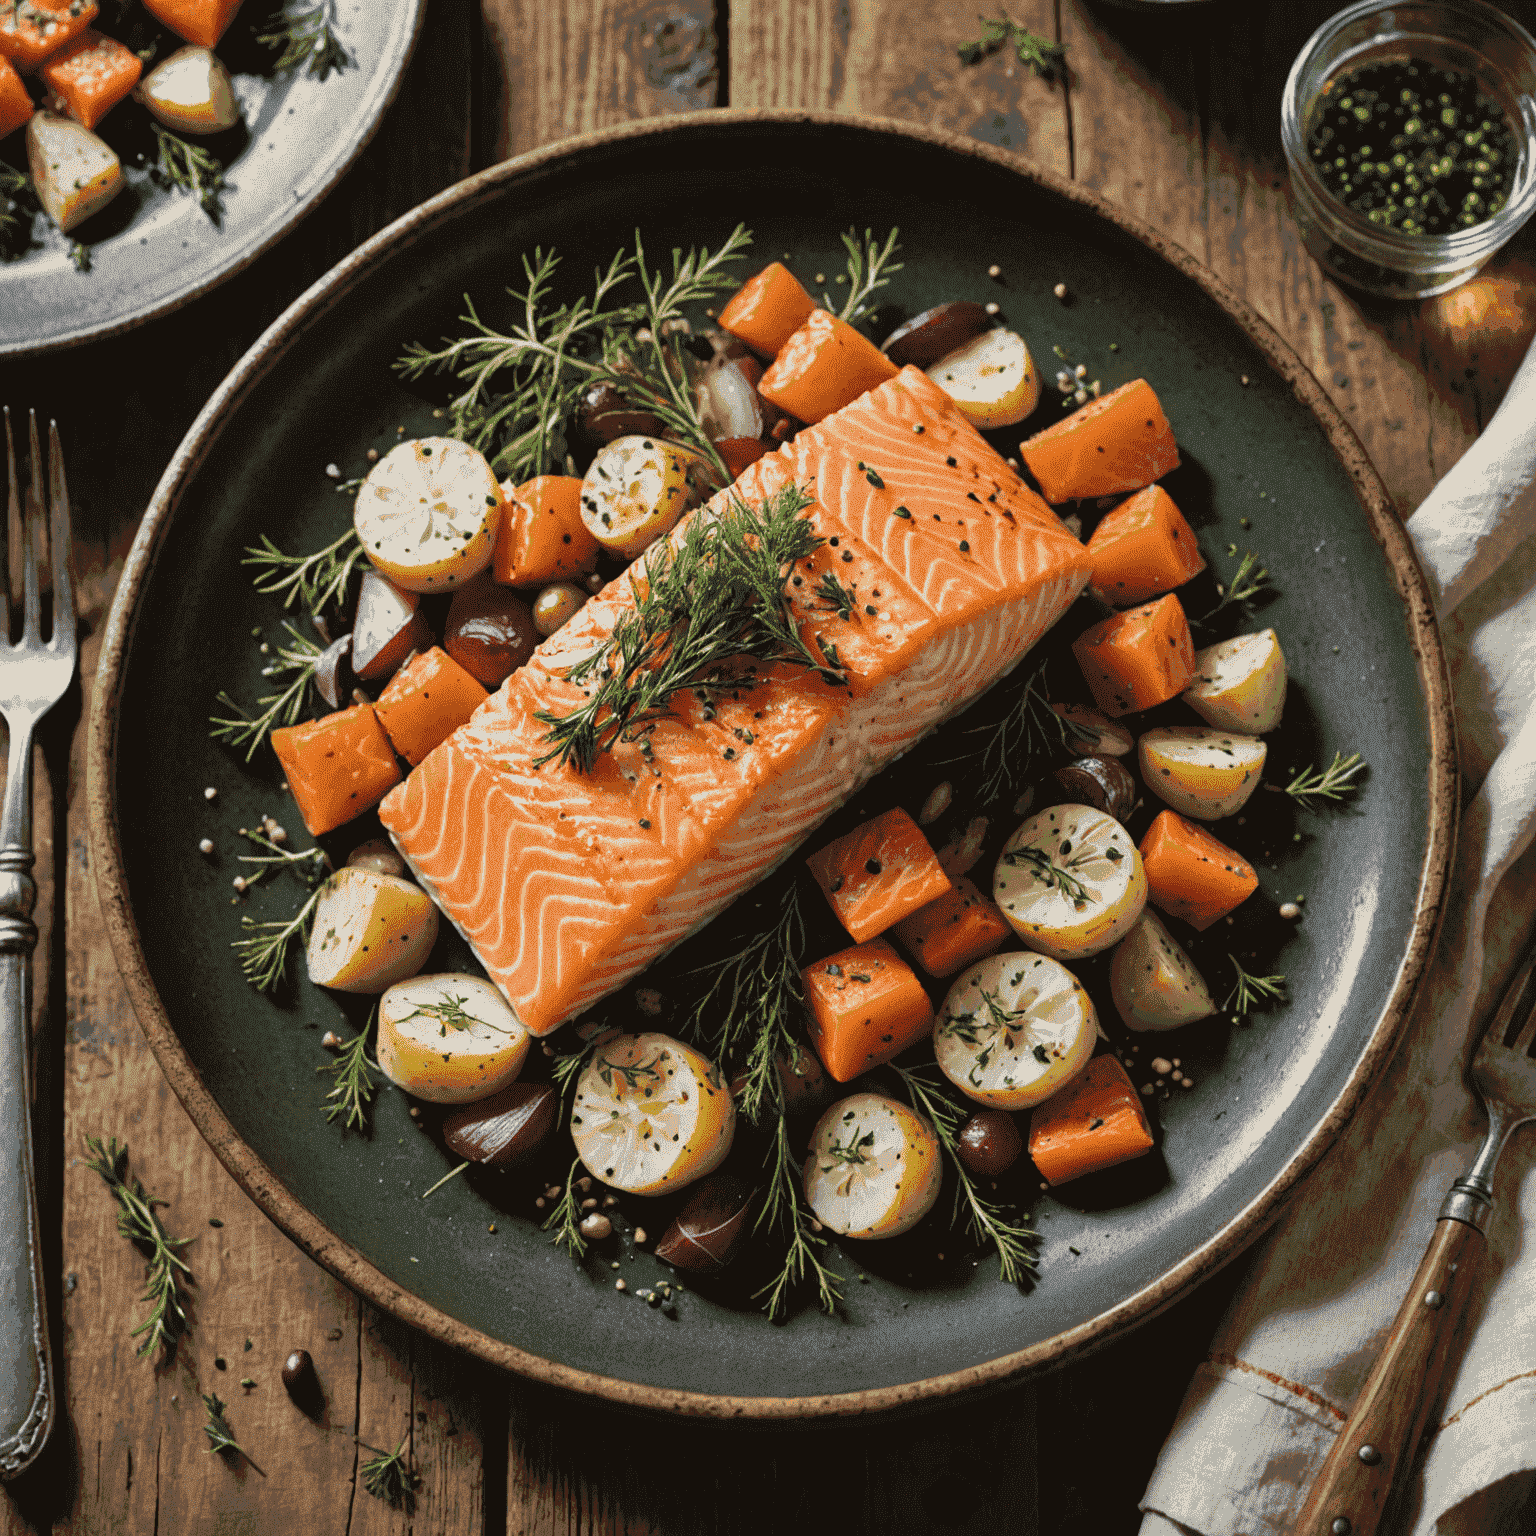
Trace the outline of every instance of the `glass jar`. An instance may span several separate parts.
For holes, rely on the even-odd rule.
[[[1444,292],[1470,279],[1536,210],[1536,38],[1484,0],[1407,0],[1364,0],[1335,15],[1315,32],[1292,65],[1282,101],[1282,142],[1289,165],[1294,211],[1308,249],[1332,275],[1356,289],[1397,298],[1420,298]],[[1415,235],[1374,223],[1346,205],[1326,187],[1313,164],[1307,146],[1319,104],[1346,75],[1368,64],[1417,62],[1471,74],[1486,94],[1501,105],[1519,156],[1508,200],[1499,212],[1477,224],[1445,234]]]

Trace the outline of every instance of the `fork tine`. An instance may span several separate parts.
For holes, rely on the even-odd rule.
[[[1490,1045],[1504,1046],[1518,1016],[1520,1020],[1518,1037],[1508,1048],[1521,1052],[1528,1050],[1536,1033],[1536,996],[1531,996],[1532,975],[1536,968],[1536,947],[1532,948],[1504,993],[1500,1006],[1484,1036]]]
[[[5,621],[0,632],[0,640],[8,645],[10,637],[11,592],[10,577],[13,566],[11,550],[19,540],[21,517],[15,450],[9,409],[8,405],[3,409],[7,454],[8,480],[8,511],[5,537],[0,540],[0,617]]]
[[[53,594],[53,647],[58,650],[73,649],[75,642],[75,616],[70,568],[71,536],[71,514],[65,475],[63,454],[56,420],[49,419],[50,540]]]
[[[41,622],[38,565],[41,554],[38,537],[44,499],[42,464],[35,409],[29,412],[29,426],[32,484],[23,530],[22,549],[24,608],[23,642],[40,641]]]

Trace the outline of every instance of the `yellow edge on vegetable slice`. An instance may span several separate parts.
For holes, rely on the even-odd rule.
[[[928,1120],[908,1106],[878,1093],[864,1092],[842,1099],[826,1111],[813,1132],[803,1174],[805,1197],[819,1221],[840,1235],[865,1239],[891,1238],[909,1230],[929,1212],[937,1199],[942,1179],[942,1156],[937,1134]]]
[[[517,1078],[527,1058],[531,1037],[497,989],[483,977],[462,973],[442,973],[416,976],[388,987],[379,1002],[375,1059],[387,1077],[406,1092],[432,1102],[456,1104],[474,1101],[504,1088]]]

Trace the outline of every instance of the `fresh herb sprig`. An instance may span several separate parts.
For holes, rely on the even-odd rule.
[[[1004,15],[996,18],[983,18],[980,38],[958,45],[957,52],[962,65],[974,65],[1011,44],[1020,63],[1044,79],[1055,79],[1064,63],[1065,53],[1063,46],[1032,32],[1021,24]]]
[[[1000,1204],[982,1199],[958,1154],[957,1135],[968,1113],[951,1102],[938,1085],[918,1071],[896,1066],[914,1108],[928,1117],[958,1178],[952,1218],[958,1220],[963,1206],[968,1230],[979,1242],[992,1242],[998,1251],[1000,1279],[1011,1284],[1018,1284],[1038,1268],[1034,1247],[1037,1234],[1029,1227],[1011,1219]]]
[[[304,850],[290,850],[279,845],[263,832],[240,827],[239,834],[265,852],[239,856],[239,863],[255,866],[254,871],[245,876],[247,889],[262,879],[269,873],[292,869],[310,888],[325,878],[329,871],[328,855],[319,846]]]
[[[307,555],[287,555],[265,534],[259,546],[246,547],[240,564],[257,568],[252,583],[258,593],[282,597],[284,607],[289,609],[297,599],[306,612],[319,613],[343,597],[349,581],[363,558],[363,551],[354,527],[322,549]]]
[[[1267,571],[1251,551],[1246,551],[1243,556],[1236,571],[1229,582],[1217,585],[1221,600],[1213,608],[1192,622],[1204,626],[1230,606],[1246,604],[1261,593],[1274,590]]]
[[[210,1442],[208,1449],[210,1454],[228,1453],[242,1457],[259,1475],[266,1477],[264,1472],[237,1441],[225,1415],[226,1405],[214,1393],[202,1394],[202,1400],[209,1418],[203,1427]]]
[[[665,712],[671,699],[684,689],[728,686],[726,664],[738,658],[797,661],[835,683],[844,681],[823,647],[818,656],[803,639],[788,610],[785,588],[791,568],[824,542],[800,513],[812,503],[797,486],[789,485],[753,508],[735,497],[715,518],[693,520],[679,545],[659,544],[642,578],[630,577],[636,604],[621,615],[603,644],[567,672],[571,683],[592,685],[585,702],[565,715],[539,711],[550,747],[533,765],[570,763],[586,773],[617,740],[632,740],[648,721]]]
[[[0,241],[7,241],[20,232],[23,222],[29,223],[36,208],[36,197],[30,180],[25,172],[0,160]]]
[[[822,574],[814,590],[817,598],[828,606],[843,622],[850,620],[857,601],[857,594],[854,588],[845,586],[840,582],[834,572],[828,571]]]
[[[290,641],[279,643],[272,661],[262,669],[262,675],[282,683],[278,690],[257,698],[258,715],[251,716],[224,689],[216,697],[227,713],[209,716],[211,738],[235,747],[246,746],[245,760],[249,762],[274,728],[297,724],[306,708],[322,649],[284,620]]]
[[[1234,1024],[1243,1022],[1251,1008],[1271,1002],[1282,1002],[1286,1000],[1286,979],[1283,973],[1266,976],[1256,976],[1246,972],[1236,956],[1229,953],[1229,958],[1236,974],[1236,983],[1222,1003],[1222,1008],[1230,1013]]]
[[[808,1282],[815,1285],[821,1309],[832,1315],[842,1298],[842,1276],[831,1269],[824,1259],[827,1239],[821,1235],[803,1199],[799,1164],[791,1145],[787,1123],[781,1109],[765,1165],[767,1180],[762,1205],[752,1230],[778,1234],[784,1242],[784,1255],[776,1275],[753,1295],[764,1298],[764,1311],[774,1320],[787,1311],[792,1297]]]
[[[1024,865],[1048,887],[1058,887],[1067,898],[1080,906],[1092,900],[1087,887],[1070,871],[1086,860],[1080,855],[1071,859],[1066,866],[1057,863],[1043,850],[1034,846],[1025,846],[1005,852],[1003,862],[1012,865]]]
[[[386,1452],[360,1442],[364,1448],[375,1453],[371,1458],[363,1462],[359,1468],[365,1491],[371,1496],[387,1503],[393,1508],[407,1508],[421,1479],[411,1466],[407,1446],[409,1436],[407,1432],[393,1452]]]
[[[158,157],[151,173],[164,184],[185,191],[195,198],[204,213],[217,225],[222,215],[222,191],[225,179],[225,166],[204,146],[193,143],[155,123],[151,123],[157,141]]]
[[[268,19],[266,32],[256,34],[258,44],[281,51],[273,67],[279,73],[291,71],[303,66],[310,75],[323,80],[332,72],[351,67],[355,60],[336,35],[333,24],[334,0],[320,0],[314,7],[291,12],[279,10]]]
[[[307,942],[316,906],[325,887],[323,883],[314,889],[300,909],[288,920],[257,921],[242,915],[241,926],[248,931],[247,937],[232,942],[231,946],[238,952],[243,975],[259,991],[275,990],[284,979],[295,943],[302,945]]]
[[[464,1006],[469,1000],[464,996],[451,994],[443,991],[440,1002],[419,1004],[410,1014],[404,1016],[399,1022],[403,1023],[419,1017],[431,1018],[439,1022],[444,1032],[450,1027],[459,1031],[467,1030],[471,1025],[479,1024],[483,1027],[495,1028],[471,1013]]]
[[[344,1129],[367,1130],[375,1088],[371,1072],[379,1070],[377,1063],[368,1057],[367,1047],[377,1014],[376,1007],[363,1030],[340,1048],[333,1061],[318,1064],[315,1071],[332,1075],[334,1084],[324,1097],[329,1106],[325,1112],[328,1124],[341,1115]]]
[[[1299,804],[1312,806],[1315,802],[1324,800],[1336,802],[1356,792],[1361,786],[1355,777],[1367,767],[1358,752],[1346,757],[1337,751],[1331,764],[1320,772],[1309,766],[1294,775],[1283,791]]]
[[[576,1260],[582,1260],[587,1250],[587,1241],[580,1231],[581,1211],[576,1181],[581,1163],[579,1156],[571,1164],[560,1197],[542,1225],[542,1230],[555,1232],[552,1240],[556,1246],[565,1247]]]
[[[848,294],[837,317],[850,324],[855,324],[873,309],[869,301],[875,292],[888,285],[895,273],[903,270],[903,263],[894,259],[900,248],[897,229],[892,228],[883,243],[876,239],[871,230],[866,229],[861,240],[855,228],[840,237],[848,254],[847,267]],[[832,310],[835,302],[830,295],[824,294],[825,308]]]
[[[977,803],[985,807],[1011,793],[1031,774],[1038,759],[1070,747],[1074,738],[1085,738],[1090,734],[1052,709],[1046,685],[1047,660],[1026,677],[1013,705],[994,723],[967,728],[962,738],[980,738],[980,777],[976,793]],[[979,753],[969,745],[963,752],[939,765],[975,762]]]

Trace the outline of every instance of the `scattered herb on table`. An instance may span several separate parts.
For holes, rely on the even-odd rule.
[[[408,1431],[393,1452],[384,1452],[360,1442],[365,1448],[376,1453],[360,1465],[360,1471],[365,1491],[371,1496],[387,1503],[394,1508],[408,1507],[420,1476],[411,1468],[406,1448],[409,1437]]]
[[[239,856],[239,863],[255,866],[254,872],[245,877],[246,888],[256,884],[269,873],[286,869],[294,871],[311,887],[323,880],[329,871],[328,855],[318,846],[305,850],[291,850],[281,847],[265,833],[241,827],[238,833],[265,852]]]
[[[364,1029],[341,1047],[333,1061],[319,1064],[315,1071],[331,1074],[336,1081],[325,1097],[331,1106],[325,1110],[328,1124],[342,1115],[344,1129],[368,1129],[371,1103],[376,1093],[371,1072],[379,1070],[377,1063],[367,1056],[367,1045],[376,1017],[376,1008]]]
[[[869,301],[875,292],[888,285],[893,275],[903,269],[903,264],[894,259],[900,248],[897,229],[893,228],[882,243],[875,239],[871,230],[866,229],[861,241],[855,228],[840,237],[848,253],[847,269],[848,295],[837,317],[850,324],[855,324],[873,309]],[[823,293],[825,308],[833,310],[834,302],[831,296]]]
[[[249,932],[247,937],[233,941],[231,946],[239,955],[242,972],[258,991],[273,990],[284,980],[294,944],[307,942],[315,908],[325,887],[323,883],[314,889],[300,909],[288,920],[258,921],[244,915],[240,925]]]
[[[777,1275],[754,1294],[764,1298],[764,1311],[774,1320],[787,1311],[792,1296],[808,1281],[814,1281],[822,1310],[833,1315],[841,1298],[842,1277],[823,1261],[827,1242],[803,1201],[800,1166],[791,1145],[788,1127],[781,1105],[774,1138],[764,1165],[768,1177],[763,1204],[752,1230],[779,1234],[786,1247]]]
[[[542,1230],[554,1230],[553,1242],[557,1246],[565,1247],[575,1259],[580,1260],[586,1254],[587,1242],[580,1232],[581,1210],[576,1182],[582,1163],[578,1156],[571,1164],[559,1199],[542,1225]]]
[[[223,212],[221,200],[225,169],[223,163],[202,145],[195,144],[155,123],[151,123],[158,149],[158,159],[150,171],[162,184],[187,192],[195,198],[204,213],[217,225]]]
[[[217,694],[218,703],[229,713],[209,716],[210,737],[235,747],[245,746],[247,763],[274,728],[295,725],[304,714],[323,648],[301,634],[287,621],[283,621],[291,642],[279,643],[273,659],[263,670],[263,675],[284,685],[275,692],[258,697],[259,714],[251,716],[223,689]]]
[[[209,1453],[227,1453],[240,1456],[260,1475],[265,1476],[263,1471],[236,1440],[225,1415],[226,1405],[213,1393],[202,1394],[202,1400],[209,1418],[204,1426],[204,1432],[210,1441]]]
[[[336,36],[333,24],[335,0],[320,0],[313,7],[292,12],[280,11],[273,14],[267,22],[268,31],[257,34],[256,41],[261,45],[281,51],[273,67],[280,73],[304,67],[309,74],[323,81],[332,72],[351,67],[355,60]]]
[[[1286,979],[1283,973],[1266,976],[1256,976],[1246,972],[1235,956],[1229,953],[1229,958],[1236,974],[1236,983],[1222,1003],[1222,1008],[1230,1013],[1234,1024],[1242,1022],[1251,1008],[1266,1003],[1286,1000]]]
[[[85,1163],[102,1178],[119,1206],[117,1221],[119,1234],[134,1244],[148,1261],[146,1288],[140,1300],[150,1304],[150,1314],[130,1333],[133,1338],[143,1337],[135,1353],[142,1356],[163,1346],[168,1355],[174,1351],[178,1339],[189,1330],[185,1286],[192,1272],[176,1251],[192,1240],[171,1237],[161,1221],[156,1209],[169,1203],[148,1195],[138,1177],[128,1172],[128,1146],[120,1146],[114,1136],[105,1146],[99,1138],[85,1137],[86,1148],[95,1155]]]
[[[1250,551],[1244,554],[1237,570],[1228,584],[1217,584],[1220,600],[1215,607],[1192,622],[1203,626],[1229,606],[1246,604],[1262,592],[1274,591],[1266,569],[1258,563],[1258,558]]]
[[[1300,804],[1310,805],[1319,800],[1338,801],[1358,790],[1361,786],[1355,777],[1367,767],[1357,752],[1346,757],[1337,751],[1331,764],[1324,770],[1316,771],[1310,765],[1294,775],[1283,791]]]
[[[980,782],[977,789],[977,804],[987,805],[1011,793],[1033,770],[1036,759],[1070,746],[1073,739],[1098,739],[1051,708],[1046,685],[1047,662],[1042,662],[1024,681],[1014,703],[995,723],[967,728],[960,740],[980,737]],[[968,747],[960,754],[938,765],[976,762],[976,748]]]
[[[319,613],[343,598],[352,575],[363,559],[363,551],[355,528],[350,528],[331,544],[309,555],[286,555],[264,534],[259,546],[247,547],[240,564],[258,568],[253,580],[256,591],[264,595],[281,595],[284,608],[291,607],[297,598],[306,612]]]
[[[0,160],[0,241],[8,241],[22,231],[24,225],[29,225],[37,204],[30,180],[24,171]]]
[[[1056,78],[1065,61],[1065,51],[1061,45],[1032,32],[1021,24],[1004,15],[997,18],[982,18],[982,33],[977,39],[958,45],[957,53],[962,64],[973,65],[1011,45],[1020,64],[1047,80]]]

